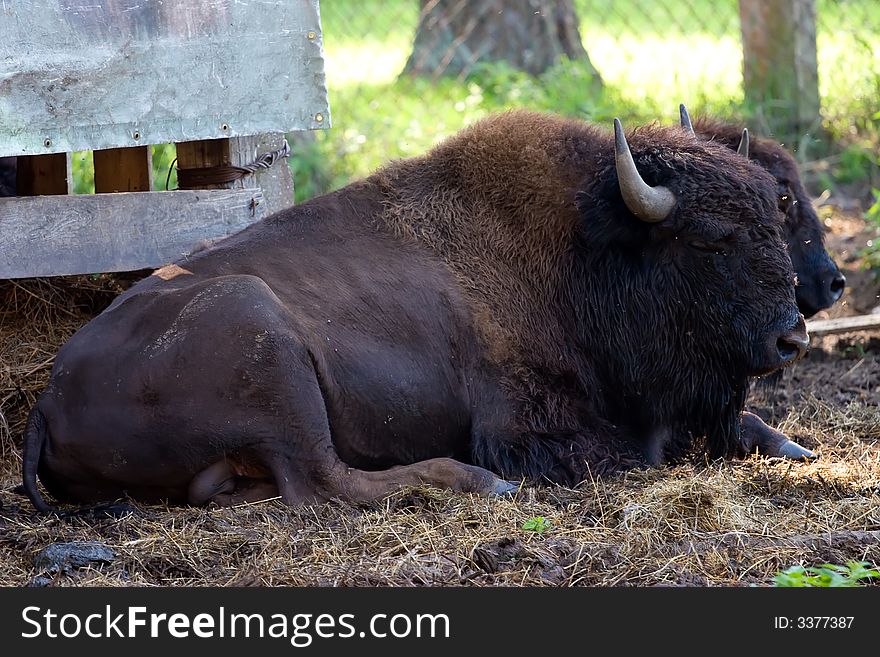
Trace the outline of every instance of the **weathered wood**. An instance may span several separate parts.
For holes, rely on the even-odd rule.
[[[0,10],[0,127],[0,156],[67,152],[324,128],[329,127],[330,115],[325,78],[319,0],[222,0],[114,2],[59,2],[55,0],[31,0],[27,2],[5,2]]]
[[[806,323],[808,332],[810,336],[814,336],[858,331],[876,329],[880,329],[880,314],[872,313],[872,314],[824,320],[808,320]]]
[[[53,195],[62,195],[72,193],[72,182],[71,157],[69,153],[53,153],[55,154],[32,156],[21,156],[17,158],[16,189],[16,194],[20,196]]]
[[[0,278],[35,277],[134,270],[161,265],[188,256],[201,240],[222,238],[239,231],[265,216],[261,192],[257,189],[242,190],[215,190],[78,195],[61,198],[48,196],[0,198]]]
[[[94,162],[95,193],[134,192],[152,191],[152,150],[150,146],[139,147],[95,150],[93,154]]]
[[[781,141],[789,141],[819,127],[820,123],[816,43],[816,13],[815,0],[740,0],[739,4],[743,45],[743,70],[746,101],[756,113],[756,119],[764,123],[763,128]]]
[[[294,204],[294,185],[288,159],[278,161],[268,169],[258,169],[254,175],[245,177],[236,183],[235,188],[255,186],[262,189],[267,215]],[[251,163],[261,154],[282,149],[285,136],[277,133],[235,138],[230,140],[230,151],[231,163],[239,166]]]

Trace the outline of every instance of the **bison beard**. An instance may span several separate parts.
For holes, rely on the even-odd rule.
[[[738,452],[744,395],[749,377],[779,368],[801,355],[806,337],[795,305],[792,264],[786,253],[774,180],[767,172],[722,146],[697,140],[680,128],[644,127],[629,136],[639,183],[624,200],[620,190],[633,182],[620,166],[621,148],[606,132],[578,121],[527,112],[513,112],[486,119],[419,157],[395,162],[365,180],[279,213],[178,263],[187,276],[151,276],[128,290],[61,348],[48,386],[31,415],[24,441],[24,487],[37,508],[49,510],[36,488],[37,477],[57,499],[94,503],[125,495],[144,500],[228,504],[278,494],[290,505],[335,497],[356,501],[381,497],[400,485],[426,483],[482,493],[503,493],[511,487],[497,476],[575,485],[589,476],[676,458],[697,446],[713,457]],[[638,205],[651,188],[675,205],[659,212]]]

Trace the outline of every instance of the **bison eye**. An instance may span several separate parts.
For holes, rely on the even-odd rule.
[[[725,249],[723,245],[698,239],[691,239],[689,242],[691,246],[700,251],[713,253],[721,255],[725,254]]]
[[[784,193],[779,196],[779,208],[782,212],[786,212],[795,204],[795,200],[792,194],[788,193]]]

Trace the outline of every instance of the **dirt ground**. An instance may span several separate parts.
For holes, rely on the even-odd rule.
[[[26,412],[45,383],[57,347],[128,284],[124,279],[103,276],[0,283],[0,586],[268,586],[273,585],[446,586],[715,586],[770,585],[775,572],[795,564],[844,563],[853,559],[880,565],[880,331],[813,338],[809,357],[785,371],[779,382],[755,386],[748,407],[821,456],[810,465],[754,456],[740,461],[676,465],[585,482],[575,489],[527,486],[510,499],[489,499],[426,488],[407,489],[377,504],[358,508],[335,503],[295,510],[273,501],[230,509],[197,509],[136,505],[136,512],[120,518],[39,516],[15,489],[20,480],[20,438]],[[861,268],[860,250],[877,232],[866,227],[856,208],[822,207],[830,249],[850,283],[843,300],[821,318],[863,314],[880,307],[880,281]],[[90,553],[52,561],[43,551],[52,544],[91,541]]]

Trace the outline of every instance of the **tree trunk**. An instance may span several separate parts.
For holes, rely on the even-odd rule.
[[[808,133],[815,133],[821,124],[818,85],[816,42],[816,13],[815,0],[740,0],[739,4],[743,42],[743,70],[746,101],[762,124],[763,132],[773,134],[778,140],[790,143]]]
[[[504,61],[516,68],[532,74],[540,74],[551,66],[562,56],[581,61],[590,68],[598,84],[602,82],[592,65],[581,41],[579,23],[572,0],[421,0],[420,19],[412,52],[405,68],[405,74],[439,77],[444,75],[466,77],[479,62]]]

